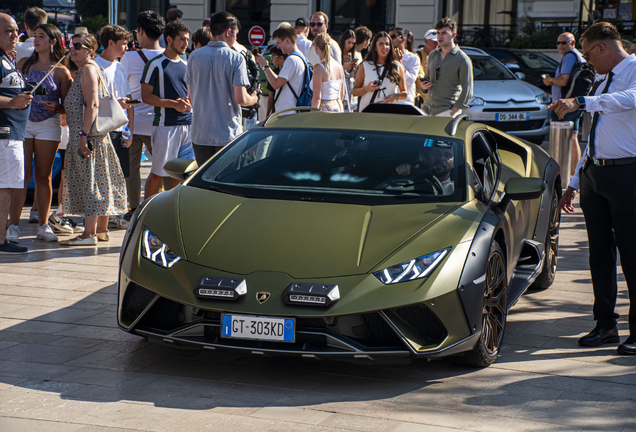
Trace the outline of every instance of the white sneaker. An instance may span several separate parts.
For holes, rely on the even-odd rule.
[[[79,225],[75,222],[69,217],[64,216],[63,219],[64,219],[66,223],[68,223],[73,230],[73,233],[83,233],[85,229],[83,226]]]
[[[29,218],[28,222],[31,223],[38,223],[39,219],[38,211],[36,210],[31,209],[29,214]]]
[[[20,233],[19,227],[16,225],[10,225],[7,229],[6,236],[6,240],[13,243],[19,243],[19,239]]]
[[[70,224],[65,218],[57,216],[58,215],[51,214],[48,219],[49,225],[53,228],[55,232],[66,234],[73,234],[74,230]]]
[[[48,224],[44,224],[44,225],[38,227],[37,231],[36,238],[44,241],[57,242],[58,240],[58,236],[54,234],[51,228]]]

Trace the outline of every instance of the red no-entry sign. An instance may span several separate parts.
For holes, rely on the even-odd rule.
[[[249,31],[248,35],[248,39],[250,43],[253,47],[259,47],[265,44],[265,32],[263,28],[259,26],[253,26]]]

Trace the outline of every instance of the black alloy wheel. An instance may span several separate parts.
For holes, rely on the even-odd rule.
[[[486,271],[482,311],[482,328],[480,338],[475,348],[465,354],[465,362],[469,365],[479,367],[486,367],[496,362],[503,339],[508,310],[507,305],[507,297],[508,291],[505,260],[502,250],[498,242],[494,241],[491,245]]]
[[[559,198],[555,189],[553,190],[550,208],[548,227],[545,244],[545,253],[543,267],[541,273],[537,277],[531,288],[542,290],[549,288],[553,283],[556,275],[558,248],[560,221]]]

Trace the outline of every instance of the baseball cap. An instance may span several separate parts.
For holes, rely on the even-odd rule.
[[[306,19],[304,18],[300,17],[302,18],[298,18],[295,22],[295,27],[306,27],[309,25]]]
[[[437,41],[437,35],[438,31],[435,29],[429,29],[425,34],[424,39],[433,40]]]

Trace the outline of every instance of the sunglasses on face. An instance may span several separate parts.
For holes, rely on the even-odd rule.
[[[567,45],[571,43],[567,41],[558,41],[556,42],[557,46],[562,45]]]
[[[322,27],[324,23],[322,22],[310,22],[310,27]]]
[[[74,43],[71,45],[74,50],[78,51],[82,49],[82,48],[89,49],[90,49],[89,47],[80,42],[76,43]]]
[[[393,34],[389,36],[392,38],[390,39],[394,39],[403,37],[402,35],[398,34]]]

